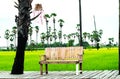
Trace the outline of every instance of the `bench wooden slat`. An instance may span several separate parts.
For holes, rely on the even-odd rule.
[[[79,56],[77,55],[82,55],[83,54],[83,50],[82,49],[81,51],[82,47],[57,47],[55,48],[47,48],[45,49],[46,57],[50,60],[56,60],[54,59],[58,60],[62,60],[75,59],[79,59]]]

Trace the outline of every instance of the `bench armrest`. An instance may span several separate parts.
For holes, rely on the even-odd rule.
[[[83,54],[78,54],[79,58],[79,60],[82,60],[83,58]]]
[[[47,59],[46,55],[40,55],[40,61],[46,61]]]

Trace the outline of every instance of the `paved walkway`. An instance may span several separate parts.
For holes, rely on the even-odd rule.
[[[38,74],[41,72],[37,71],[25,71],[24,74],[20,75],[12,75],[11,76],[10,71],[0,71],[0,79],[27,79],[25,78],[32,79],[120,79],[120,75],[118,75],[118,71],[116,70],[111,71],[113,70],[103,70],[105,71],[99,70],[101,71],[83,71],[83,74],[75,75],[75,71],[53,71],[48,73],[48,75],[44,74],[42,75]]]

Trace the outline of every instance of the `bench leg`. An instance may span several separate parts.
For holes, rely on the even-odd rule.
[[[40,74],[43,75],[43,64],[40,64]]]
[[[79,66],[80,68],[80,74],[82,74],[82,63],[78,64],[81,66]]]
[[[79,75],[79,64],[76,64],[76,75]]]
[[[48,64],[45,64],[46,70],[46,74],[48,74]]]

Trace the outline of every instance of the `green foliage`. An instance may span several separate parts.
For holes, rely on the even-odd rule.
[[[74,40],[69,40],[68,42],[68,46],[73,46],[74,44]]]
[[[84,50],[83,61],[83,70],[117,70],[118,68],[118,49],[116,48],[106,49],[108,48],[102,48],[98,50],[94,49],[86,49]],[[25,65],[24,69],[27,71],[39,71],[40,69],[39,65],[40,66],[38,63],[40,59],[40,55],[43,55],[44,54],[44,50],[39,50],[37,51],[26,51],[25,56],[25,62],[24,66]],[[14,51],[0,51],[0,70],[9,70],[9,71],[11,70],[14,59],[15,53]],[[55,71],[68,70],[75,70],[75,64],[49,64],[49,69],[50,71],[54,71],[57,70]]]
[[[85,49],[90,46],[88,42],[83,42],[83,46]]]

